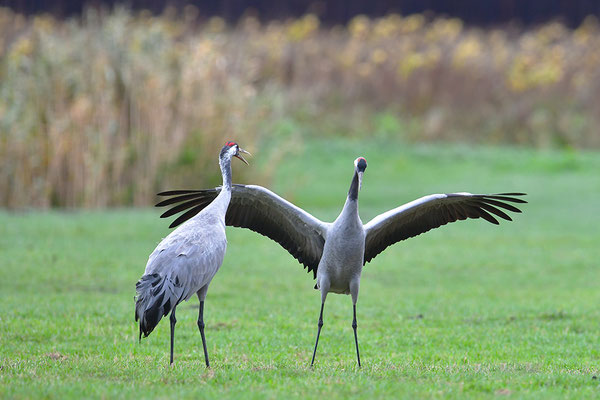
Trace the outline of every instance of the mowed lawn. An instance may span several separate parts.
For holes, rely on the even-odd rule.
[[[168,232],[168,221],[157,218],[161,211],[126,209],[100,211],[0,213],[0,398],[350,398],[445,397],[590,398],[600,396],[600,153],[434,145],[408,145],[394,141],[310,141],[284,159],[274,178],[273,189],[323,220],[333,220],[343,205],[357,155],[366,156],[368,164],[359,198],[362,221],[426,194],[456,191],[486,192],[523,191],[529,193],[523,214],[514,214],[514,221],[494,226],[482,220],[457,222],[392,246],[364,267],[358,306],[358,332],[363,368],[357,369],[351,324],[352,310],[350,297],[330,294],[325,307],[324,324],[314,369],[309,368],[316,333],[320,299],[312,278],[288,253],[267,238],[242,229],[228,228],[229,247],[223,266],[210,286],[205,309],[206,332],[212,369],[206,370],[196,323],[198,302],[195,297],[178,308],[174,367],[168,367],[169,324],[166,318],[149,337],[138,344],[134,312],[135,283],[143,273],[148,254]],[[233,175],[242,168],[266,168],[258,150],[248,167],[234,160]]]

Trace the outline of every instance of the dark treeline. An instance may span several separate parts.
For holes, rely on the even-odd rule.
[[[183,0],[131,0],[127,1],[101,0],[80,1],[74,0],[1,0],[0,5],[9,7],[18,12],[29,14],[48,12],[58,16],[71,16],[79,14],[87,7],[111,7],[117,4],[125,4],[135,10],[146,9],[157,14],[163,12],[167,4],[179,10],[189,3],[195,5],[203,16],[220,16],[231,22],[235,22],[246,13],[252,13],[263,20],[278,19],[303,15],[309,12],[317,14],[327,24],[345,23],[354,16],[363,14],[375,17],[394,12],[404,15],[427,12],[437,15],[445,15],[459,18],[472,25],[489,25],[513,22],[529,25],[557,19],[570,26],[577,26],[588,15],[600,15],[600,1],[594,0],[395,0],[334,0],[326,1],[304,0],[206,0],[195,2]]]

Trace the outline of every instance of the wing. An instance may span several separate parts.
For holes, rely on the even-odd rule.
[[[513,196],[523,196],[525,193],[507,193],[487,195],[464,193],[453,193],[451,194],[435,194],[423,197],[379,215],[365,225],[366,237],[364,263],[370,261],[389,246],[395,243],[418,235],[451,222],[459,220],[482,218],[493,224],[500,224],[494,215],[506,220],[513,220],[502,209],[518,213],[522,211],[509,203],[528,203]]]
[[[322,255],[328,225],[264,187],[252,185],[233,185],[231,200],[225,217],[226,225],[246,228],[268,237],[279,244],[316,276],[317,268]],[[159,196],[175,196],[156,204],[157,207],[176,205],[162,214],[163,218],[185,211],[169,227],[174,227],[191,218],[207,206],[218,195],[220,188],[202,190],[183,190],[160,192]]]

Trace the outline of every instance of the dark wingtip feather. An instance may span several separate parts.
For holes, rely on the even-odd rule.
[[[506,209],[507,210],[517,213],[521,213],[522,211],[516,207],[508,203],[485,197],[485,202],[490,205]]]
[[[479,209],[478,212],[482,218],[483,218],[489,222],[496,225],[499,225],[499,222],[491,215],[486,211],[483,209]]]
[[[165,191],[157,193],[158,196],[171,196],[187,194],[196,193],[202,192],[202,190],[172,190],[170,191]]]
[[[484,195],[481,197],[506,201],[516,203],[523,204],[528,202],[525,200],[513,197],[506,196],[502,194],[495,194],[493,195]]]
[[[160,215],[160,218],[166,218],[169,216],[167,215],[166,215],[168,211],[168,210],[164,212]]]
[[[193,200],[198,200],[209,199],[211,200],[217,196],[218,192],[216,189],[204,189],[206,190],[201,190],[191,193],[192,194],[177,195],[170,198],[162,201],[156,204],[155,206],[158,207],[166,206],[177,203],[182,203],[186,201]]]
[[[162,214],[161,217],[162,218],[168,217],[188,209],[198,206],[204,206],[209,204],[213,199],[194,198],[194,199],[181,203],[169,209]]]
[[[480,207],[493,214],[503,219],[510,221],[512,221],[511,217],[507,214],[498,208],[492,206],[492,205],[488,204],[484,201],[481,201],[479,205]]]
[[[204,208],[205,208],[205,204],[202,204],[194,207],[182,214],[172,222],[169,226],[169,228],[173,228],[179,225],[188,220],[194,216],[198,213]]]
[[[184,198],[180,198],[180,196],[175,196],[177,197],[174,197],[167,199],[155,204],[155,207],[162,207],[181,202],[188,199]]]
[[[168,199],[155,204],[154,207],[163,207],[171,204],[170,200],[172,200],[173,199]]]

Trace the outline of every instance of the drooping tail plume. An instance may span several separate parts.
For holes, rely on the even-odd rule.
[[[144,275],[136,284],[136,297],[135,320],[139,322],[139,339],[141,340],[142,334],[146,337],[151,333],[163,316],[165,316],[182,300],[183,292],[183,288],[180,284],[177,277],[174,281],[167,277],[154,273],[155,274]]]

